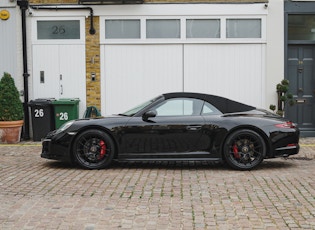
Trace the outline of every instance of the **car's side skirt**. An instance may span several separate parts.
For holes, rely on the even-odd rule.
[[[209,152],[187,152],[185,153],[140,153],[142,154],[137,153],[119,154],[119,157],[116,159],[119,161],[168,161],[192,161],[190,160],[197,161],[219,161],[222,159],[217,157],[212,156]]]

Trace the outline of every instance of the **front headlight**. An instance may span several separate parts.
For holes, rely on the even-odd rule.
[[[57,128],[56,134],[60,133],[68,129],[74,122],[74,120],[67,122],[62,125],[58,130]]]

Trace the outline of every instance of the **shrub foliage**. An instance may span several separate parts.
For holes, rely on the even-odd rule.
[[[0,121],[13,121],[22,120],[24,115],[23,110],[23,105],[20,99],[19,93],[15,85],[14,79],[12,78],[10,74],[5,72],[3,76],[0,81]]]

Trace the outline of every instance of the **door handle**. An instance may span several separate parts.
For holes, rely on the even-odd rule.
[[[302,67],[299,67],[298,70],[299,73],[302,73],[303,69]]]
[[[60,85],[60,94],[63,95],[63,85]]]
[[[193,131],[200,130],[202,126],[197,125],[193,125],[191,126],[187,126],[186,129],[189,130]]]

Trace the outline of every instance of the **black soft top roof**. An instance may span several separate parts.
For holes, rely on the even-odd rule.
[[[248,111],[255,109],[257,109],[255,107],[251,106],[238,102],[222,97],[213,95],[198,93],[177,92],[175,93],[169,93],[163,94],[163,95],[166,99],[180,97],[184,97],[200,99],[208,102],[214,106],[224,114],[227,113],[243,112]]]

